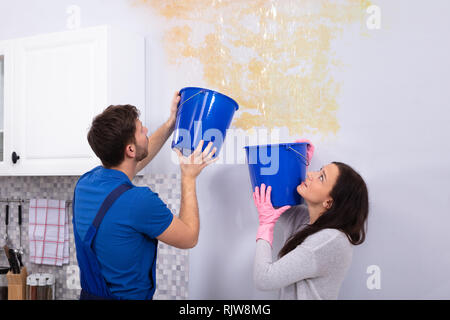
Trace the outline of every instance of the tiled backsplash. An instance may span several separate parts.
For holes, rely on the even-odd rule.
[[[41,198],[65,200],[72,200],[74,187],[79,177],[72,176],[44,176],[28,177],[0,177],[0,198],[25,199]],[[166,300],[171,299],[188,299],[189,251],[174,248],[159,241],[156,277],[157,286],[154,299]],[[80,291],[74,271],[78,267],[74,242],[72,220],[72,208],[70,203],[66,207],[66,219],[69,219],[70,241],[70,263],[60,267],[29,263],[28,220],[29,203],[27,200],[22,206],[23,221],[22,226],[22,245],[24,249],[23,261],[29,273],[51,273],[55,275],[56,281],[56,299],[78,299]],[[165,175],[159,174],[149,174],[142,177],[137,177],[132,181],[136,185],[149,187],[160,196],[174,214],[179,213],[180,199],[180,178],[178,174]],[[13,201],[10,205],[10,215],[8,233],[10,241],[15,248],[19,248],[18,203]],[[3,247],[5,232],[5,203],[0,201],[0,232],[2,236],[0,242]],[[2,249],[0,253],[0,265],[9,265]]]

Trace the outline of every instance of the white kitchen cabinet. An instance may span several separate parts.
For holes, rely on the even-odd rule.
[[[9,174],[11,170],[11,166],[6,159],[6,155],[9,154],[11,137],[10,131],[11,125],[10,127],[11,120],[10,115],[12,110],[11,95],[11,86],[13,81],[12,74],[13,59],[12,52],[12,43],[9,41],[0,42],[0,172],[4,175]]]
[[[133,104],[141,111],[141,119],[145,120],[145,54],[144,37],[123,32],[107,26],[90,28],[42,35],[0,42],[0,50],[4,50],[6,72],[4,78],[4,144],[3,161],[0,167],[0,175],[80,175],[92,168],[100,163],[87,142],[87,133],[93,118],[110,104]],[[14,164],[12,156],[14,152],[19,158]]]

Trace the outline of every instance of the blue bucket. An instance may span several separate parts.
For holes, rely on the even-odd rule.
[[[308,143],[285,143],[281,144],[276,144],[249,146],[245,147],[249,172],[253,190],[254,191],[256,186],[260,187],[261,183],[272,187],[271,198],[273,207],[281,207],[287,205],[293,206],[303,204],[304,200],[297,192],[297,186],[301,184],[305,179],[306,175],[306,168],[309,164],[307,158],[307,147]]]
[[[214,158],[218,156],[220,150],[225,139],[226,132],[232,121],[235,111],[238,110],[238,104],[232,99],[225,95],[215,91],[207,89],[194,87],[187,87],[180,90],[180,100],[178,108],[174,134],[172,142],[172,148],[178,148],[186,157],[194,151],[200,140],[204,140],[203,151],[210,141],[214,142],[212,148],[217,148]]]

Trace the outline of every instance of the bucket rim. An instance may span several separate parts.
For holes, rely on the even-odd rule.
[[[310,143],[306,142],[295,142],[291,143],[284,143],[268,144],[254,145],[244,146],[243,148],[257,147],[272,146],[286,146],[299,145],[303,144],[307,145]]]
[[[183,88],[179,90],[180,96],[181,94],[181,92],[189,89],[193,89],[204,90],[212,93],[215,94],[222,96],[232,101],[235,105],[235,110],[236,112],[239,108],[239,107],[238,103],[235,100],[228,96],[224,94],[214,90],[200,87],[183,87]]]

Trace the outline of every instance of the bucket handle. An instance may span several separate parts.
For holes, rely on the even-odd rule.
[[[308,166],[310,165],[310,163],[307,158],[304,157],[306,156],[304,156],[296,150],[292,148],[289,146],[286,148],[289,149],[293,151],[299,155],[304,159],[306,160],[306,161],[305,165]]]
[[[201,90],[184,101],[183,102],[183,103],[178,106],[178,111],[176,112],[180,112],[182,105],[184,104],[191,99],[197,95],[201,93],[203,93],[207,91],[203,89]]]

